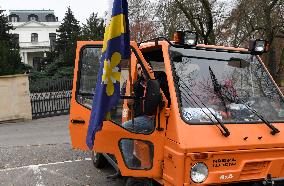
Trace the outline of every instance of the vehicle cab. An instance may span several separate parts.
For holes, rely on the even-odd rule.
[[[111,119],[104,121],[102,130],[95,135],[94,155],[95,163],[100,164],[97,160],[107,159],[117,170],[123,176],[132,177],[145,183],[152,179],[163,185],[212,185],[235,184],[239,185],[283,183],[284,177],[284,101],[283,96],[258,55],[266,50],[265,42],[261,40],[252,42],[250,49],[202,45],[197,45],[193,33],[177,33],[175,42],[155,40],[139,44],[131,42],[132,55],[130,61],[121,63],[121,99],[118,105],[111,110]],[[98,71],[102,45],[101,41],[80,41],[77,46],[69,125],[72,144],[74,149],[88,150],[86,143],[86,138]],[[160,104],[155,106],[155,124],[151,131],[141,131],[129,130],[124,127],[125,122],[133,119],[134,111],[130,104],[133,93],[133,86],[137,78],[137,63],[140,64],[149,81],[158,82],[158,87],[161,97]],[[129,154],[124,151],[121,145],[126,142],[131,142],[133,162],[130,166],[125,160]],[[135,181],[128,181],[128,185],[135,185]]]

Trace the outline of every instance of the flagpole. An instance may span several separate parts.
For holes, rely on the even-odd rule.
[[[134,98],[133,85],[132,70],[131,72],[132,66],[132,62],[131,64],[132,59],[132,55],[130,55],[130,61],[129,61],[130,63],[129,68],[130,66],[129,70],[130,84],[130,93],[131,97],[132,97]],[[133,99],[133,101],[131,105],[131,110],[130,114],[131,112],[132,127],[134,127],[134,104],[135,100]]]

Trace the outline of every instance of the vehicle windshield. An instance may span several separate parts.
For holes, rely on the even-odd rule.
[[[172,47],[169,50],[174,74],[175,84],[179,100],[179,104],[183,119],[187,122],[192,123],[207,123],[217,122],[213,115],[225,123],[250,123],[261,122],[261,120],[253,111],[253,110],[270,122],[284,122],[284,101],[276,86],[273,82],[262,64],[256,56],[244,53],[223,51],[214,49],[188,49]]]

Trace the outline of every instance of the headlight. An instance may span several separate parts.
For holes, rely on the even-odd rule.
[[[197,45],[197,43],[198,37],[196,32],[186,31],[184,33],[184,43],[188,45]]]
[[[255,46],[255,51],[258,52],[264,52],[265,50],[265,41],[256,41]]]
[[[207,179],[208,175],[208,170],[207,166],[203,163],[196,163],[191,169],[190,174],[191,180],[196,183],[201,183],[203,182]]]
[[[259,39],[255,40],[251,40],[249,43],[249,52],[250,50],[252,54],[261,55],[263,53],[268,52],[269,48],[269,44],[268,41]]]

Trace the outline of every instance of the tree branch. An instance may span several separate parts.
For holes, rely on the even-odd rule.
[[[208,1],[209,0],[201,0],[201,3],[205,11],[206,16],[207,20],[206,22],[207,24],[207,31],[205,35],[206,36],[208,37],[213,30],[213,18],[211,9],[210,4]]]
[[[269,6],[269,9],[272,10],[276,4],[277,4],[279,0],[273,0]]]
[[[201,31],[202,33],[202,37],[205,37],[205,30],[203,26],[202,21],[200,17],[201,16],[197,16],[197,18],[196,18],[200,26]]]
[[[186,9],[182,2],[178,0],[174,0],[177,4],[178,8],[183,12],[185,16],[190,22],[192,26],[193,26],[197,33],[202,34],[201,30],[199,28],[195,22],[194,19],[193,14],[191,10],[192,9]]]

